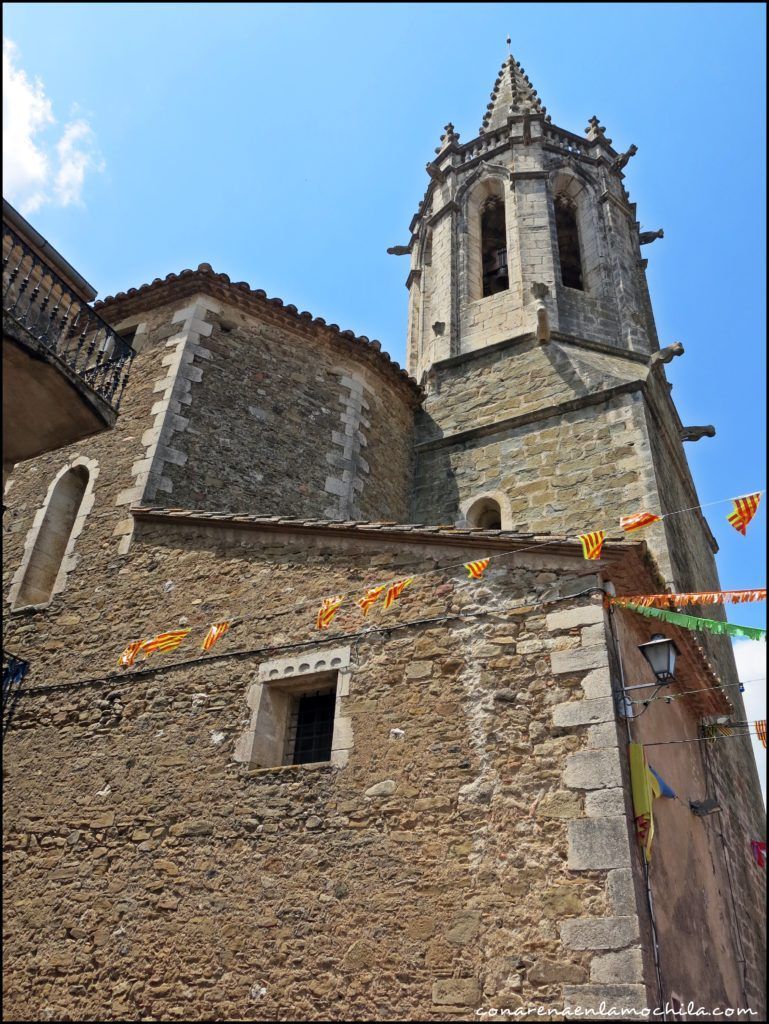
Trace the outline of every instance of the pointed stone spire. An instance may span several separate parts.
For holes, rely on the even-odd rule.
[[[508,117],[512,114],[534,113],[545,114],[546,110],[520,64],[510,55],[503,64],[495,83],[479,135],[507,124]]]

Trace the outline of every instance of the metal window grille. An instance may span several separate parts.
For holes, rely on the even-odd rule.
[[[288,746],[290,763],[301,764],[326,761],[330,760],[331,752],[336,694],[335,688],[304,694],[296,697],[289,727]]]

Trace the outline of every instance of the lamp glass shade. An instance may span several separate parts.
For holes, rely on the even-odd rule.
[[[674,642],[660,634],[654,634],[649,642],[639,645],[639,649],[649,664],[658,682],[669,682],[674,678],[676,659],[679,652]]]

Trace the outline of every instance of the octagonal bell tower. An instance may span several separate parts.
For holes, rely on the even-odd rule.
[[[434,159],[426,166],[431,181],[410,226],[411,242],[395,251],[410,252],[408,354],[408,370],[419,380],[438,362],[483,348],[523,333],[564,333],[634,353],[649,354],[658,348],[639,247],[644,240],[624,186],[622,170],[636,147],[618,155],[595,116],[583,136],[555,127],[520,64],[510,56],[499,72],[478,137],[463,145],[451,124],[447,124]]]

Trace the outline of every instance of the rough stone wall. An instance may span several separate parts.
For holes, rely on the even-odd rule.
[[[338,635],[361,625],[358,614],[341,612],[330,637],[320,637],[309,627],[321,595],[374,581],[405,566],[427,569],[472,557],[473,550],[337,540],[141,523],[121,571],[104,558],[43,613],[11,617],[7,646],[32,660],[29,687],[55,686],[111,671],[124,642],[188,620],[198,631],[214,618],[238,613],[243,619],[205,661],[173,667],[157,660],[153,672],[27,695],[5,742],[6,1017],[211,1019],[344,1018],[465,1019],[481,1006],[557,1005],[590,997],[643,999],[638,923],[627,886],[628,826],[617,812],[618,756],[602,701],[592,702],[587,718],[570,701],[608,690],[601,607],[508,610],[558,587],[577,589],[574,560],[535,553],[490,570],[480,583],[437,581],[405,591],[389,622],[454,613],[485,614],[365,636],[353,643],[344,712],[351,722],[352,745],[346,767],[251,769],[233,760],[237,743],[249,727],[248,693],[262,663],[281,654],[264,646],[314,638],[308,656],[347,642]],[[190,646],[166,657],[166,662],[198,657]],[[599,757],[601,781],[588,765]]]
[[[316,518],[405,520],[407,516],[413,415],[408,399],[395,387],[321,338],[306,339],[299,332],[260,322],[256,317],[220,303],[208,318],[211,332],[205,340],[210,356],[188,415],[183,444],[186,460],[167,468],[172,504],[185,507]]]
[[[512,517],[511,529],[542,532],[575,531],[579,533],[617,523],[620,515],[642,503],[649,489],[648,469],[636,456],[645,439],[636,399],[630,395],[619,395],[602,404],[551,415],[536,409],[518,425],[512,424],[452,443],[443,441],[417,449],[415,519],[428,522],[457,522],[460,507],[487,490],[506,493]]]

